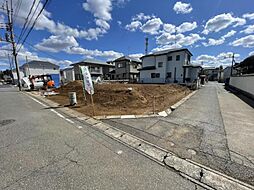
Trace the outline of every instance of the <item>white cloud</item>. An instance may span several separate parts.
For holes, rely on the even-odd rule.
[[[233,24],[235,24],[234,27],[241,25],[244,25],[246,22],[246,20],[241,18],[235,17],[230,13],[224,13],[219,15],[218,15],[208,20],[205,26],[203,33],[205,34],[209,34],[211,32],[219,32],[219,31],[224,29]]]
[[[154,15],[145,15],[144,13],[140,13],[136,15],[132,18],[132,21],[146,21],[152,18],[156,18],[155,17]]]
[[[124,55],[121,53],[110,50],[111,51],[101,51],[96,49],[94,50],[85,49],[81,47],[72,47],[66,50],[66,52],[70,54],[77,54],[82,55],[87,57],[85,58],[97,58],[95,57],[106,58],[108,60],[110,60],[118,58]]]
[[[250,36],[246,36],[236,40],[231,43],[230,44],[230,45],[235,46],[240,46],[248,48],[250,48],[254,47],[254,35],[248,35]]]
[[[112,18],[111,16],[112,4],[111,0],[86,0],[85,4],[84,2],[83,4],[83,8],[87,11],[91,12],[96,18],[101,19],[107,21],[111,20]]]
[[[54,63],[58,65],[65,65],[71,62],[67,60],[58,60],[45,57],[37,56],[39,55],[35,52],[32,52],[28,50],[22,46],[19,53],[18,54],[18,59],[21,66],[26,60],[26,56],[28,59],[28,61],[35,60],[48,61],[52,63]],[[8,62],[8,59],[7,54],[11,52],[5,50],[1,50],[0,53],[0,59],[5,62]],[[11,48],[9,44],[7,45],[5,45],[4,48],[7,49]]]
[[[130,54],[129,57],[137,59],[139,59],[143,56],[145,55],[141,53],[137,53],[135,54]]]
[[[249,53],[249,56],[254,55],[254,51],[253,51]]]
[[[178,47],[187,46],[189,46],[196,43],[197,42],[201,40],[203,40],[205,39],[198,34],[190,34],[187,36],[185,36],[182,34],[173,35],[169,33],[162,33],[160,36],[156,37],[156,43],[159,45],[171,45],[171,46],[175,44],[176,43]]]
[[[202,44],[206,47],[211,46],[215,46],[219,45],[224,44],[224,43],[226,39],[227,38],[228,38],[234,35],[236,32],[235,30],[232,30],[230,31],[226,34],[220,38],[218,39],[209,38],[208,41],[209,42],[203,42]]]
[[[160,46],[156,48],[155,48],[151,51],[153,52],[161,51],[169,49],[181,48],[182,46],[178,44],[169,44],[171,45],[166,45]]]
[[[249,34],[254,33],[254,25],[248,25],[250,26],[247,26],[247,28],[240,32],[242,33]]]
[[[47,39],[43,39],[42,42],[34,46],[40,50],[52,52],[57,52],[65,50],[67,48],[73,47],[74,46],[78,46],[78,43],[74,37],[72,36],[62,37],[64,36],[51,36]]]
[[[242,16],[242,17],[247,19],[252,20],[254,19],[254,13],[247,13]]]
[[[194,30],[196,27],[197,29],[197,23],[195,22],[189,23],[191,22],[186,22],[182,23],[179,27],[178,25],[177,30],[178,33],[182,33]]]
[[[208,54],[199,55],[194,61],[194,62],[199,64],[203,63],[206,66],[212,66],[210,65],[217,67],[221,65],[225,66],[230,65],[231,65],[233,52],[223,52],[217,55],[206,55]],[[235,58],[238,62],[240,57],[240,55],[239,54],[235,54]]]
[[[64,24],[60,22],[55,22],[52,18],[52,14],[46,10],[43,11],[35,25],[35,30],[46,30],[52,34],[55,35],[69,36],[73,36],[76,38],[83,38],[89,40],[97,39],[101,36],[106,33],[110,26],[107,22],[111,20],[111,15],[112,7],[111,0],[87,0],[83,5],[84,9],[92,13],[96,19],[95,20],[96,27],[83,29],[78,29]],[[16,22],[20,27],[24,25],[25,20],[33,2],[33,0],[25,0],[27,1],[22,1],[18,17],[16,17]],[[39,2],[39,6],[37,12],[34,14],[37,15],[43,6],[42,2]],[[14,8],[19,0],[13,0]],[[4,0],[0,0],[0,4],[3,4]],[[33,11],[35,11],[35,5]],[[32,18],[35,19],[35,17]]]
[[[186,3],[185,3],[178,1],[180,2],[176,2],[173,8],[174,11],[178,14],[186,14],[190,13],[193,9],[191,5],[192,4]]]
[[[217,59],[215,58],[217,57],[209,55],[205,54],[206,55],[199,55],[196,59],[197,61],[204,62],[213,62]]]
[[[132,21],[131,23],[125,26],[126,29],[133,32],[137,30],[137,29],[141,29],[140,28],[142,25],[143,24],[139,21]]]
[[[95,21],[96,25],[106,30],[109,30],[110,29],[110,25],[104,20],[100,19],[96,19]]]
[[[203,42],[202,44],[207,47],[210,46],[215,46],[223,44],[225,40],[224,38],[221,38],[217,40],[215,39],[209,38],[208,40],[208,44],[207,42]]]
[[[236,31],[234,30],[232,30],[230,31],[221,38],[227,38],[231,37],[236,34]]]
[[[171,34],[176,32],[176,26],[171,24],[165,24],[163,25],[163,29],[166,33],[170,33]]]
[[[154,34],[158,34],[158,31],[163,23],[160,18],[152,18],[152,19],[147,21],[141,28],[141,29],[144,33],[148,33],[154,35]]]

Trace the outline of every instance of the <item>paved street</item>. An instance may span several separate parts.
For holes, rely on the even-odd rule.
[[[55,113],[39,104],[24,94],[17,92],[15,88],[0,88],[0,189],[107,189],[198,189],[202,189],[174,172],[164,167],[131,149],[113,140],[90,127],[82,123],[78,123],[72,118],[73,123],[68,122],[57,115]],[[82,129],[78,129],[77,125],[82,126]]]
[[[254,184],[254,164],[253,160],[254,156],[253,142],[254,136],[254,122],[253,118],[254,112],[253,108],[234,95],[225,90],[223,84],[209,83],[167,117],[138,119],[116,119],[106,120],[104,121],[120,129],[130,133],[151,142],[171,151],[184,158],[188,158],[222,172],[251,184]]]

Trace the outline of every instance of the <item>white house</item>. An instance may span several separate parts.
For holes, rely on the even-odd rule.
[[[20,72],[23,72],[24,76],[35,75],[40,75],[49,74],[51,75],[58,74],[59,76],[60,72],[60,66],[54,64],[46,61],[40,61],[34,60],[22,65],[20,68]]]
[[[201,65],[191,65],[191,59],[192,53],[187,49],[183,48],[181,49],[170,49],[162,51],[152,53],[141,57],[142,61],[142,68],[138,70],[140,70],[140,82],[143,83],[181,83],[192,82],[198,79],[198,75],[201,69]]]
[[[57,65],[49,62],[45,61],[34,60],[22,65],[22,66],[18,67],[20,68],[20,75],[21,79],[24,77],[29,77],[29,75],[35,75],[33,76],[40,75],[51,75],[51,76],[54,81],[56,86],[59,86],[60,82],[60,66]],[[17,82],[17,74],[15,70],[13,73],[14,80]]]

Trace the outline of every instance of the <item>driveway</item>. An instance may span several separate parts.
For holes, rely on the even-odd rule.
[[[113,119],[104,121],[120,129],[130,133],[171,151],[181,157],[190,159],[220,171],[251,184],[254,184],[254,166],[253,161],[254,151],[253,147],[254,131],[253,109],[240,99],[234,95],[225,90],[223,84],[213,83],[209,83],[167,117],[131,119]],[[241,130],[238,129],[241,124]]]

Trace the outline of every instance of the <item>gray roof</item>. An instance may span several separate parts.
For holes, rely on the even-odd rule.
[[[60,70],[63,70],[61,71],[71,70],[74,68],[72,67],[68,67]]]
[[[129,61],[141,63],[142,62],[138,59],[128,56],[122,56],[122,57],[115,59],[114,62],[125,60],[129,60]]]
[[[114,67],[115,66],[102,61],[93,59],[86,59],[77,63],[72,64],[69,66],[82,65],[91,64],[105,66],[110,66]]]
[[[185,65],[182,67],[194,67],[192,68],[198,67],[202,68],[202,65],[200,64],[188,64],[190,65]]]
[[[186,48],[177,48],[173,49],[168,49],[160,51],[155,52],[147,55],[145,55],[142,57],[141,58],[141,59],[145,57],[151,56],[162,55],[170,53],[182,51],[186,51],[189,52],[189,53],[192,57],[192,53]]]
[[[19,67],[22,68],[23,68],[27,66],[33,68],[44,66],[45,67],[49,67],[47,66],[52,67],[54,67],[58,69],[60,68],[60,66],[46,61],[32,60],[34,61],[31,61],[22,65],[22,66]]]

